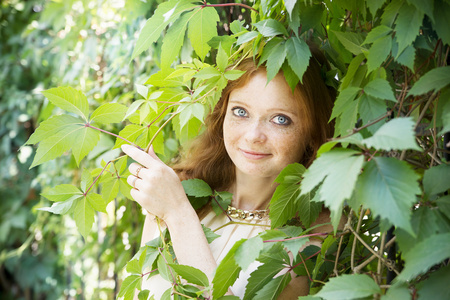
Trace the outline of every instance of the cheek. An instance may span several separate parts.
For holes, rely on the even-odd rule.
[[[303,156],[304,148],[304,143],[302,137],[301,130],[295,129],[288,132],[284,132],[284,134],[279,135],[275,142],[279,150],[279,152],[282,156],[283,160],[288,161],[288,163],[299,162]]]

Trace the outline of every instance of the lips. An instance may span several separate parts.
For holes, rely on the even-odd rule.
[[[259,152],[248,150],[239,149],[241,153],[242,153],[245,158],[253,160],[258,160],[266,158],[272,155],[268,153]]]

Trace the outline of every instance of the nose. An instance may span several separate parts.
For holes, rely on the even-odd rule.
[[[264,143],[267,139],[267,134],[266,136],[264,125],[259,122],[254,122],[248,126],[246,130],[247,130],[245,137],[246,137],[246,141],[250,143]]]

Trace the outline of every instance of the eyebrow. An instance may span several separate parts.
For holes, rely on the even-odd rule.
[[[287,113],[292,114],[296,117],[298,117],[298,113],[295,111],[289,111],[285,109],[281,108],[273,108],[274,110]],[[229,104],[232,103],[239,104],[244,106],[248,106],[248,104],[246,102],[238,100],[235,100],[229,99]]]

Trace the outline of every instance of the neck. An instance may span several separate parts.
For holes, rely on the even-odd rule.
[[[274,181],[275,178],[268,178],[252,177],[241,174],[236,174],[236,178],[235,183],[231,186],[229,190],[233,195],[233,200],[231,205],[237,208],[245,210],[260,210],[267,209],[273,194],[275,190],[277,185]]]

